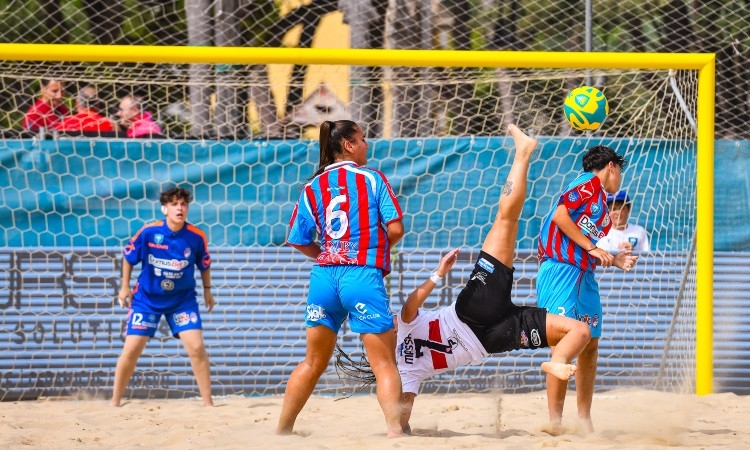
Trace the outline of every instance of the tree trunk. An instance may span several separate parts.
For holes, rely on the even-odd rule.
[[[383,119],[383,105],[385,100],[382,83],[383,71],[381,67],[361,66],[351,66],[350,71],[351,98],[349,108],[352,115],[352,119],[362,126],[366,137],[382,137],[384,128]],[[350,26],[350,48],[384,48],[384,38],[385,18],[387,7],[387,0],[339,0],[339,7],[344,14],[344,22]]]
[[[235,138],[245,136],[243,112],[245,111],[242,100],[241,90],[234,83],[237,77],[235,73],[239,66],[227,64],[216,65],[216,100],[214,114],[214,124],[217,137]],[[241,24],[238,16],[239,0],[219,0],[214,9],[215,37],[216,47],[229,46],[239,47],[241,43]]]
[[[434,120],[429,116],[433,97],[433,86],[428,85],[431,68],[394,67],[392,73],[393,113],[392,137],[419,137],[434,135]],[[397,49],[431,49],[431,13],[429,0],[390,0],[386,17],[387,23],[389,47]]]
[[[191,64],[189,68],[190,83],[189,88],[190,93],[191,123],[190,134],[195,137],[206,137],[210,135],[210,97],[211,91],[210,86],[211,80],[210,71],[212,66],[205,64]],[[212,46],[212,21],[208,12],[211,5],[211,0],[190,0],[185,2],[188,30],[188,40],[190,46]]]

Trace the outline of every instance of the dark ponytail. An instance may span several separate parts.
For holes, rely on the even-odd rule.
[[[310,179],[315,178],[324,171],[326,167],[334,163],[338,157],[343,153],[343,140],[352,141],[358,128],[357,124],[353,121],[349,120],[340,120],[336,121],[324,121],[320,126],[319,142],[320,146],[320,151],[319,168]]]

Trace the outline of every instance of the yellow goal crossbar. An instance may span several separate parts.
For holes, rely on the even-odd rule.
[[[696,265],[696,393],[700,395],[711,394],[713,390],[713,245],[714,169],[715,54],[677,53],[549,52],[353,49],[204,47],[93,45],[25,44],[0,44],[0,59],[26,61],[127,62],[138,63],[261,64],[292,64],[451,67],[618,69],[657,69],[696,70],[698,74],[697,123],[697,172],[696,201],[697,214]]]

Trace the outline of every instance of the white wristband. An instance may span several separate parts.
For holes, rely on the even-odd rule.
[[[429,278],[431,281],[437,285],[442,279],[444,277],[439,276],[437,272],[438,271],[436,271],[432,273]]]

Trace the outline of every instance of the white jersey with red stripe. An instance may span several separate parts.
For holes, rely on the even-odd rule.
[[[479,364],[488,354],[471,329],[456,316],[455,302],[447,307],[433,310],[419,309],[416,319],[409,323],[404,323],[398,313],[398,325],[396,355],[398,368],[402,381],[403,391],[417,394],[423,381],[437,374],[465,365]]]

